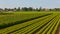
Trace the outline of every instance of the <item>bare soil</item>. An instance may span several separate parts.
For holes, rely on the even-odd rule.
[[[60,34],[60,25],[59,27],[59,34]]]
[[[59,26],[56,34],[60,34],[60,26]]]

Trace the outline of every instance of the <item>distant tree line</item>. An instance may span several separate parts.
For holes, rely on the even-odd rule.
[[[52,8],[54,9],[45,8],[39,7],[41,8],[37,8],[27,7],[29,8],[25,7],[21,7],[23,8],[17,7],[19,8],[12,8],[14,9],[8,8],[3,8],[5,9],[0,8],[0,12],[5,11],[60,11],[60,8]]]

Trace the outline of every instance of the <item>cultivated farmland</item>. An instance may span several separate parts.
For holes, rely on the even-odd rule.
[[[60,13],[56,12],[1,12],[0,15],[0,34],[58,34],[59,33],[58,29],[60,24]]]

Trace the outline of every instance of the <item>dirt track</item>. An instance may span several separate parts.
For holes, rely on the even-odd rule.
[[[59,28],[59,33],[57,34],[60,34],[60,25]]]
[[[60,26],[59,26],[56,34],[60,34]]]

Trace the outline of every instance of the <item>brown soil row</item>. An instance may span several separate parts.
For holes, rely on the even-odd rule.
[[[56,34],[60,34],[60,26],[59,26]]]

